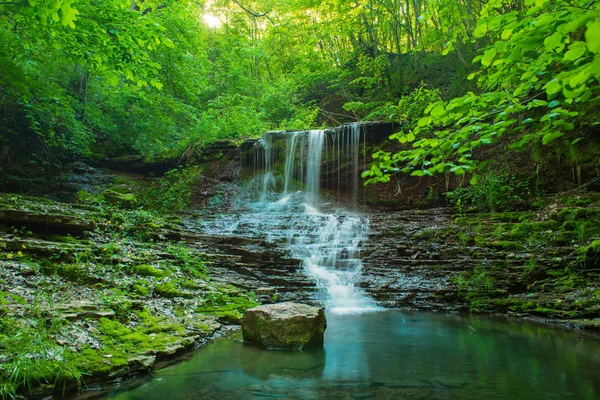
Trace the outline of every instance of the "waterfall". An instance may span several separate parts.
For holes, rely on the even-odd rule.
[[[265,168],[263,179],[262,190],[260,198],[261,201],[266,201],[268,197],[269,189],[273,182],[274,181],[273,170],[274,159],[273,154],[274,151],[273,146],[273,135],[269,133],[266,133],[263,139],[264,153],[264,170]]]
[[[353,206],[356,207],[358,204],[359,176],[360,172],[359,158],[360,142],[360,132],[361,134],[360,126],[356,123],[350,125],[350,129],[349,142],[350,140],[349,151],[352,158],[351,162],[352,168],[351,172],[352,184],[352,192],[351,198]]]
[[[359,216],[341,215],[336,213],[316,214],[305,214],[297,218],[293,225],[291,238],[289,242],[293,255],[302,259],[303,266],[306,272],[317,282],[321,295],[320,299],[331,312],[342,314],[367,312],[379,309],[374,301],[366,296],[355,284],[361,273],[362,263],[360,257],[361,244],[366,240],[369,227],[367,218]]]
[[[264,174],[256,181],[261,184],[259,202],[247,204],[248,212],[224,216],[216,216],[206,231],[211,234],[238,235],[245,237],[261,237],[268,241],[287,246],[292,257],[301,260],[304,272],[315,281],[319,290],[317,299],[331,312],[342,313],[357,313],[378,310],[375,301],[369,298],[356,284],[360,279],[362,267],[360,252],[363,243],[368,239],[369,219],[353,212],[336,208],[332,204],[321,200],[322,174],[326,183],[322,187],[338,193],[338,200],[343,192],[350,205],[358,205],[360,163],[361,128],[360,124],[351,124],[332,131],[317,130],[298,132],[269,132],[263,138],[260,146],[255,146],[260,152],[259,158],[253,152],[254,161],[252,165]],[[275,193],[277,165],[283,165],[282,174],[283,184],[279,193]],[[285,158],[278,159],[277,149],[285,150]],[[324,161],[328,165],[326,170],[322,168]],[[335,181],[327,182],[337,177],[337,186]]]
[[[324,139],[324,130],[314,130],[309,132],[309,134],[307,169],[307,182],[305,195],[306,203],[315,209],[319,209],[319,200],[321,163]]]
[[[303,132],[294,132],[288,140],[286,144],[286,154],[284,184],[284,191],[283,195],[287,196],[289,193],[290,184],[295,175],[295,171],[296,151],[297,145],[301,140],[304,136]],[[302,162],[302,159],[299,160]]]
[[[343,211],[323,209],[320,198],[322,161],[324,153],[327,161],[329,154],[325,130],[314,130],[307,132],[296,132],[283,135],[281,140],[285,140],[284,187],[278,201],[263,206],[259,219],[266,225],[273,223],[275,218],[286,218],[289,222],[284,224],[286,231],[288,245],[293,256],[300,259],[307,274],[315,280],[320,290],[320,299],[330,311],[338,313],[355,313],[376,310],[377,306],[373,300],[368,298],[355,284],[361,273],[362,263],[360,257],[361,244],[366,241],[369,228],[368,218]],[[354,206],[358,204],[360,139],[361,127],[357,124],[352,124],[336,132],[332,138],[335,148],[331,155],[337,156],[338,193],[342,187],[342,178],[350,200]],[[274,160],[272,154],[273,142],[265,136],[265,171],[262,200],[268,199],[269,182],[273,177],[273,168]],[[292,182],[297,176],[302,192],[291,192]],[[265,229],[269,231],[270,237],[277,236],[270,227]],[[342,175],[341,168],[345,166],[346,172]],[[284,229],[280,223],[278,229]]]

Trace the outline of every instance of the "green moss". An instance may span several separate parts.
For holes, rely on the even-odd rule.
[[[596,209],[582,208],[567,208],[561,210],[557,213],[556,218],[559,222],[571,221],[576,220],[593,220],[591,219],[600,220],[600,210]]]
[[[578,287],[583,287],[587,281],[583,277],[572,272],[568,269],[563,270],[552,270],[547,272],[551,275],[557,278],[554,282],[554,286],[558,288],[568,289],[572,289]]]
[[[600,253],[600,240],[595,240],[590,243],[590,244],[586,249],[586,251],[591,252],[589,251],[593,252]]]
[[[185,289],[192,290],[198,290],[202,288],[203,287],[196,282],[192,280],[184,280],[179,282],[180,286]]]
[[[153,316],[147,311],[137,313],[141,323],[133,328],[125,325],[118,321],[104,318],[100,320],[98,328],[103,348],[99,349],[84,348],[77,356],[75,362],[82,372],[91,375],[105,375],[121,371],[126,372],[127,360],[131,357],[149,351],[160,351],[180,340],[175,334],[184,332],[184,327],[178,324],[169,322],[166,318],[160,318]]]
[[[135,292],[141,296],[145,297],[149,295],[150,293],[150,289],[147,283],[143,281],[139,281],[133,285],[133,289]]]
[[[74,237],[69,234],[65,235],[52,235],[47,238],[48,240],[61,243],[77,244],[81,244],[88,245],[92,244],[89,240],[85,239],[82,239]]]
[[[169,274],[168,272],[158,269],[148,264],[142,264],[140,265],[136,265],[130,268],[130,271],[135,274],[146,277],[163,277]]]
[[[193,298],[194,296],[192,293],[184,292],[179,289],[175,283],[171,282],[164,283],[155,285],[155,293],[159,296],[167,298],[175,298],[179,297],[186,298]]]
[[[112,185],[107,189],[122,194],[127,195],[131,194],[131,190],[127,185],[123,184],[114,184],[116,185]]]
[[[178,266],[183,271],[193,277],[199,279],[206,279],[208,273],[202,258],[204,256],[195,251],[180,245],[171,245],[164,250],[174,258],[174,265]]]
[[[511,234],[513,238],[526,238],[545,231],[552,231],[558,229],[559,225],[557,221],[542,221],[538,222],[529,222],[517,223],[512,226]]]
[[[107,189],[102,192],[103,199],[113,205],[121,207],[125,207],[129,208],[133,207],[137,204],[137,200],[136,196],[130,193],[123,193],[116,191],[112,189]]]
[[[428,228],[422,230],[413,236],[414,239],[421,240],[430,240],[436,237],[437,235],[437,230],[434,228]]]
[[[219,290],[213,292],[207,293],[202,306],[196,309],[197,312],[215,316],[229,323],[237,322],[241,319],[243,312],[258,305],[255,294],[253,293],[241,293],[234,287],[229,286],[219,288]]]
[[[484,245],[487,247],[497,250],[502,250],[506,251],[519,250],[523,248],[523,247],[524,246],[519,243],[508,241],[494,241],[490,242],[486,242]]]
[[[57,274],[67,280],[77,283],[85,283],[91,280],[91,278],[88,274],[88,272],[84,265],[85,264],[55,264],[53,269]]]

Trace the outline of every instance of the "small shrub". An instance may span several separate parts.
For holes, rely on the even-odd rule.
[[[203,170],[199,167],[190,167],[188,168],[178,168],[168,171],[163,177],[154,179],[150,187],[141,194],[141,202],[148,208],[161,213],[168,213],[181,212],[190,205],[192,198],[192,187]]]
[[[469,303],[471,310],[478,310],[486,307],[489,301],[490,295],[494,288],[494,280],[483,265],[478,265],[471,271],[464,271],[457,276],[455,280],[458,286],[458,291],[459,295],[464,297]]]
[[[464,188],[458,188],[451,192],[445,193],[450,203],[462,211],[469,209],[476,211],[491,212],[506,211],[524,208],[528,203],[530,192],[528,183],[516,180],[514,177],[499,177],[492,174],[487,174],[477,184]]]

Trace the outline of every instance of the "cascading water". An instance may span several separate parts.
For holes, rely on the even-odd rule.
[[[316,211],[319,206],[319,201],[321,162],[324,139],[324,130],[313,130],[309,134],[307,170],[307,185],[305,193],[306,202],[308,207],[311,207],[311,211]]]
[[[366,241],[369,228],[368,218],[335,208],[320,199],[322,160],[327,137],[324,130],[280,134],[279,140],[285,140],[286,155],[283,173],[284,177],[283,191],[278,196],[273,193],[276,157],[274,151],[275,145],[273,134],[267,134],[263,140],[264,156],[264,173],[260,201],[249,206],[252,211],[237,215],[238,221],[215,221],[214,226],[233,226],[226,234],[239,235],[260,234],[272,241],[284,240],[294,258],[301,259],[306,273],[316,281],[320,295],[319,299],[331,313],[357,313],[377,310],[375,302],[364,294],[355,284],[360,276],[362,264],[360,257],[361,244]],[[350,174],[346,179],[352,190],[352,201],[356,201],[359,168],[358,152],[360,141],[360,126],[352,125],[344,132],[338,132],[334,139],[337,149],[338,162],[351,163]],[[292,192],[295,179],[303,190]],[[224,232],[219,228],[209,233]],[[347,137],[343,137],[342,133],[347,133]],[[253,232],[247,232],[250,226]],[[304,156],[307,148],[309,153]]]
[[[290,185],[294,177],[296,157],[296,150],[298,143],[302,141],[303,136],[303,132],[293,132],[291,136],[287,142],[286,147],[286,154],[285,171],[284,191],[283,195],[286,196],[289,194]]]
[[[315,279],[321,291],[321,299],[329,310],[336,313],[358,313],[377,309],[374,301],[366,297],[361,290],[354,285],[361,272],[360,247],[367,236],[368,230],[368,221],[365,217],[327,213],[321,214],[306,214],[297,217],[292,232],[289,242],[292,253],[297,257],[301,258],[306,272]]]
[[[273,166],[273,151],[274,153],[273,144],[273,135],[268,133],[263,137],[264,155],[264,160],[265,172],[263,177],[263,181],[262,190],[260,198],[261,201],[265,201],[268,195],[270,186],[273,184],[274,178],[272,170]]]

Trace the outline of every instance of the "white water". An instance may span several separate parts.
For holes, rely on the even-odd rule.
[[[360,257],[360,247],[367,238],[369,227],[368,218],[352,215],[342,211],[326,212],[322,211],[320,195],[322,154],[326,141],[325,130],[313,130],[308,133],[308,154],[306,158],[306,186],[303,192],[289,193],[289,183],[296,174],[296,145],[300,142],[300,181],[304,176],[304,145],[299,132],[290,134],[287,140],[285,170],[285,181],[283,194],[278,201],[266,205],[265,211],[284,213],[291,212],[288,239],[288,243],[294,257],[301,258],[306,273],[314,279],[320,289],[321,300],[330,312],[342,314],[373,311],[379,309],[374,301],[366,296],[355,284],[361,274],[362,264]],[[359,161],[360,125],[350,125],[346,141],[339,140],[338,156],[347,153],[353,164],[353,176],[350,180],[353,195],[352,200],[355,205],[357,201],[356,194],[359,182]],[[303,207],[297,207],[300,199],[304,202]],[[347,149],[342,149],[342,143],[347,143]],[[270,218],[267,214],[263,218]]]
[[[303,132],[293,132],[291,136],[287,142],[286,149],[285,177],[284,186],[284,192],[283,194],[284,198],[289,194],[289,190],[291,182],[294,177],[296,157],[296,150],[298,142],[300,142],[303,137]]]
[[[320,185],[321,162],[324,139],[324,130],[314,130],[309,133],[307,168],[307,182],[305,194],[306,203],[315,209],[319,209],[320,195],[319,197]]]
[[[272,172],[274,162],[273,157],[273,136],[268,133],[264,136],[263,141],[264,150],[265,152],[264,157],[265,173],[264,171],[262,190],[260,197],[261,201],[266,201],[270,188],[273,186],[275,179]]]
[[[315,130],[308,132],[298,132],[284,135],[286,155],[283,171],[284,181],[282,194],[273,193],[276,181],[274,166],[277,161],[273,138],[269,133],[263,138],[264,164],[260,201],[249,205],[250,211],[236,216],[237,220],[231,221],[232,216],[222,216],[222,221],[215,221],[215,229],[209,233],[248,235],[260,235],[271,241],[285,238],[293,257],[301,260],[305,271],[316,283],[319,289],[319,301],[331,312],[341,314],[371,312],[379,309],[374,301],[355,285],[361,275],[362,264],[360,256],[361,245],[367,240],[369,228],[368,218],[344,210],[334,209],[322,202],[320,194],[322,161],[326,135],[324,130]],[[355,176],[349,176],[345,183],[352,187],[352,202],[356,204],[356,194],[359,182],[359,160],[360,126],[354,124],[342,132],[337,132],[335,139],[337,149],[338,163],[354,162],[351,170]],[[302,190],[292,191],[292,187],[299,185]],[[230,227],[225,233],[221,228],[225,226]],[[308,152],[305,158],[306,147]]]
[[[315,213],[311,214],[305,213],[297,218],[292,230],[289,243],[293,255],[302,259],[305,271],[317,282],[317,286],[321,289],[321,300],[330,312],[342,314],[367,312],[377,310],[376,303],[354,285],[360,276],[362,264],[360,257],[360,248],[368,233],[368,219],[364,217],[347,215]]]

